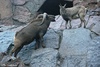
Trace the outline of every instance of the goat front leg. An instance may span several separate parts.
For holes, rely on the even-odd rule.
[[[40,38],[40,43],[44,49],[46,47],[44,43],[42,42],[44,42],[43,38],[44,37]]]
[[[69,29],[71,29],[72,28],[71,21],[70,19],[69,21]]]
[[[36,39],[35,50],[38,49],[40,45],[38,44],[40,43],[39,39]]]

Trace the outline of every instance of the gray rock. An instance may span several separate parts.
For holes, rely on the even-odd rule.
[[[29,44],[24,46],[21,50],[18,55],[21,59],[21,61],[22,59],[25,64],[30,64],[31,60],[31,56],[33,51],[37,51],[35,50],[34,49],[35,41],[33,41],[33,42]]]
[[[86,67],[86,56],[84,56],[78,55],[80,56],[76,55],[78,56],[66,56],[63,61],[61,65],[61,67]]]
[[[11,0],[11,2],[15,5],[20,6],[18,5],[23,5],[29,0]]]
[[[87,61],[87,67],[100,67],[100,35],[99,37],[95,37],[94,39],[90,41],[90,47],[88,47]]]
[[[59,51],[62,58],[63,57],[64,59],[65,56],[76,55],[86,55],[87,51],[87,47],[89,46],[88,42],[91,40],[90,35],[91,32],[89,30],[82,28],[78,28],[78,29],[64,30],[63,34],[63,38],[61,43]]]
[[[5,19],[11,17],[12,15],[12,9],[10,0],[0,0],[0,19]],[[0,21],[1,21],[2,20],[0,20]],[[5,20],[5,21],[6,21],[7,20]]]
[[[51,48],[46,48],[44,49],[39,49],[35,51],[34,50],[31,57],[31,61],[30,66],[33,67],[56,67],[56,65],[58,58],[57,59],[58,55],[58,51]]]
[[[34,13],[36,9],[33,9],[37,6],[34,6],[34,3],[30,1],[29,2],[24,5],[24,6],[28,8],[31,13],[34,14]]]
[[[10,44],[13,43],[13,39],[15,34],[15,32],[9,31],[3,31],[5,32],[1,32],[0,35],[0,52],[5,52]]]
[[[99,26],[100,28],[100,22],[99,24],[100,20],[100,17],[98,16],[91,16],[88,22],[87,27],[88,29],[91,25],[92,24],[96,24],[92,27],[91,31],[95,32],[97,35],[100,35],[100,31]]]
[[[59,35],[57,33],[56,34],[54,30],[50,29],[49,29],[45,35],[44,38],[44,44],[45,44],[47,48],[59,48]]]
[[[30,12],[26,7],[20,6],[16,6],[14,14],[13,19],[20,22],[27,23],[29,21],[31,13]]]
[[[31,0],[24,5],[24,6],[28,8],[33,15],[37,10],[38,12],[38,10],[44,2],[46,0]]]

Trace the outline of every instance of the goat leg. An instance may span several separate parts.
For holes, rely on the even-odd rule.
[[[20,48],[19,46],[18,50],[17,48],[14,54],[14,57],[16,57],[19,52],[23,47],[22,45]]]
[[[46,47],[43,42],[45,42],[43,40],[43,36],[41,39],[40,37],[40,43],[44,49]]]
[[[10,53],[10,56],[12,56],[12,55],[17,49],[18,48],[14,46]]]
[[[40,45],[38,44],[40,43],[39,39],[36,39],[35,50],[38,49]]]
[[[72,28],[71,21],[70,19],[69,21],[69,29],[71,29]]]

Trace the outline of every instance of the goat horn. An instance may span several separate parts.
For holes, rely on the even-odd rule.
[[[65,8],[66,4],[62,7]]]
[[[37,18],[41,16],[43,16],[43,18],[41,24],[38,25],[42,25],[44,22],[44,21],[46,18],[47,13],[43,13],[45,14],[40,14]]]
[[[36,18],[37,19],[42,16],[43,16],[43,14],[39,14]]]

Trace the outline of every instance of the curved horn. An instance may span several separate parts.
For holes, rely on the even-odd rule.
[[[45,19],[46,19],[47,13],[43,13],[45,14],[40,14],[37,18],[41,16],[43,16],[43,18],[41,24],[38,25],[42,25],[43,24]]]
[[[65,8],[66,4],[62,7]]]
[[[39,14],[36,18],[37,19],[42,16],[43,16],[43,14]]]

